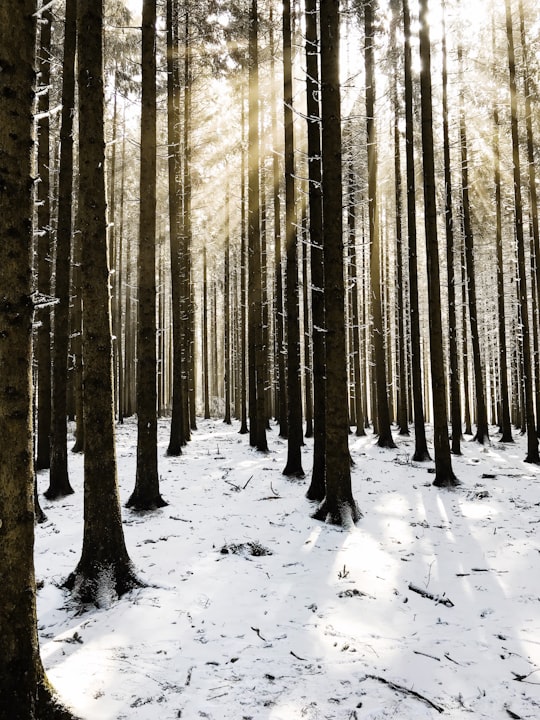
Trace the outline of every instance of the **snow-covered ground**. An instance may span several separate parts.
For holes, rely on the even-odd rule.
[[[42,656],[49,676],[64,702],[85,720],[200,720],[315,720],[460,718],[540,718],[540,468],[524,463],[525,443],[518,435],[516,445],[501,445],[494,434],[492,445],[482,448],[468,438],[453,466],[463,486],[453,491],[435,489],[428,465],[411,463],[413,438],[397,438],[398,450],[379,450],[374,437],[350,438],[354,492],[364,517],[350,533],[311,519],[312,506],[304,497],[308,481],[289,480],[282,475],[287,447],[274,428],[269,434],[270,453],[262,454],[249,448],[247,438],[218,420],[202,421],[181,458],[166,458],[168,423],[160,421],[160,469],[162,493],[169,506],[144,515],[123,509],[127,547],[145,587],[104,608],[77,612],[59,585],[79,560],[82,540],[82,456],[71,455],[71,482],[77,493],[57,503],[41,502],[49,520],[36,529],[36,569],[39,582],[38,609]],[[134,486],[136,425],[131,420],[117,430],[121,499],[125,503]],[[304,470],[311,471],[311,439],[304,449]],[[40,473],[40,490],[47,488],[47,478]]]

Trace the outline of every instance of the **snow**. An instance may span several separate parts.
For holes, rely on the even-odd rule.
[[[286,442],[270,431],[268,455],[249,448],[247,437],[219,420],[202,421],[181,458],[167,458],[168,421],[159,421],[161,491],[169,506],[144,515],[123,509],[127,549],[145,586],[102,608],[78,609],[60,585],[79,560],[82,541],[83,458],[70,453],[70,475],[76,494],[54,503],[41,499],[49,521],[36,528],[36,573],[43,586],[38,593],[38,612],[42,657],[49,677],[61,697],[84,720],[212,719],[217,720],[359,720],[451,718],[540,718],[540,581],[539,576],[540,468],[524,463],[525,440],[516,435],[516,445],[501,445],[495,437],[485,449],[467,438],[453,467],[463,484],[455,491],[433,488],[432,464],[412,463],[413,438],[396,437],[397,450],[379,449],[373,436],[350,439],[354,493],[364,517],[351,532],[312,520],[313,505],[304,498],[308,482],[284,478]],[[130,420],[117,429],[120,493],[125,504],[135,483],[136,421]],[[311,467],[312,440],[305,441],[303,468]],[[47,487],[47,478],[40,472],[40,489]],[[409,586],[430,594],[425,598]]]

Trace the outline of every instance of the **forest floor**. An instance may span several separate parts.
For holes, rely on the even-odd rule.
[[[374,437],[350,438],[354,494],[365,517],[349,532],[312,520],[313,505],[304,498],[308,480],[292,481],[282,475],[287,450],[275,427],[268,435],[270,451],[263,455],[249,448],[247,436],[218,420],[202,421],[181,458],[166,458],[168,421],[159,421],[161,491],[169,506],[145,515],[123,509],[126,541],[134,565],[147,586],[100,608],[76,609],[60,585],[79,560],[82,541],[83,459],[75,454],[70,457],[71,482],[77,493],[56,503],[40,500],[49,520],[35,530],[39,628],[43,660],[50,678],[63,700],[84,720],[200,720],[350,720],[454,718],[540,718],[540,468],[524,463],[524,439],[516,435],[516,445],[502,445],[495,435],[485,448],[466,438],[453,465],[462,485],[454,491],[433,488],[432,464],[412,463],[413,438],[396,437],[397,450],[379,450]],[[136,424],[129,420],[117,430],[120,489],[123,504],[132,492],[135,478]],[[304,471],[311,472],[312,440],[304,448]],[[39,473],[40,492],[47,488],[47,474]]]

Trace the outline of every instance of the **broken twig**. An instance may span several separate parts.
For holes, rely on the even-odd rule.
[[[395,691],[410,695],[423,702],[434,709],[441,714],[444,713],[444,708],[435,703],[428,698],[413,690],[404,686],[395,683],[383,677],[371,674],[367,674],[365,679],[373,679],[385,684]]]
[[[437,604],[441,604],[447,607],[454,607],[454,603],[448,598],[443,595],[435,595],[423,589],[418,587],[409,582],[408,589],[428,599],[433,600]]]

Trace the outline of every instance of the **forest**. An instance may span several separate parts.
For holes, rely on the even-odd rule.
[[[0,596],[0,720],[67,720],[77,717],[128,717],[117,710],[76,710],[58,700],[42,656],[46,623],[38,621],[52,585],[70,623],[78,614],[105,610],[156,587],[133,558],[130,523],[194,522],[200,496],[187,512],[179,484],[199,483],[200,494],[214,471],[249,515],[257,511],[239,499],[270,485],[262,500],[290,500],[288,512],[306,533],[325,527],[341,581],[350,578],[350,553],[375,507],[361,478],[392,459],[401,485],[410,469],[435,508],[491,498],[483,483],[469,497],[472,465],[479,463],[482,482],[500,477],[507,453],[534,523],[535,495],[527,483],[540,471],[540,234],[538,218],[540,10],[532,0],[417,0],[140,0],[0,0]],[[64,542],[83,543],[77,560],[48,576],[38,547],[75,523]],[[361,714],[362,702],[344,712],[278,708],[256,717],[391,717],[390,710]],[[437,714],[444,706],[381,674],[363,675]],[[224,555],[272,555],[259,536],[241,545],[211,536]],[[446,597],[428,589],[432,565],[424,588],[411,581],[407,590],[449,608]],[[453,717],[475,711],[455,692]],[[502,697],[498,711],[512,717],[536,717],[512,709]],[[447,514],[441,526],[427,518],[410,526],[447,528]],[[354,587],[338,597],[374,597]],[[212,522],[224,512],[217,489]],[[420,718],[414,711],[401,708],[401,717]],[[250,630],[265,643],[264,631],[253,625]],[[192,716],[214,717],[201,707]]]

